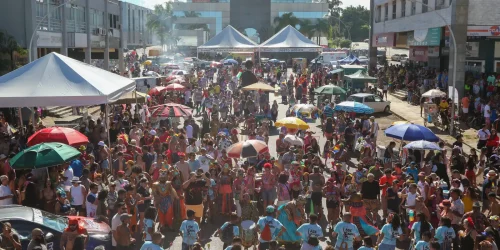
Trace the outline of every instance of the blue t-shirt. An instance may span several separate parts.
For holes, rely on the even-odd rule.
[[[233,224],[233,237],[239,237],[240,235],[239,231],[239,227],[235,224]],[[220,230],[222,231],[230,224],[229,222],[225,222],[221,227]]]
[[[438,227],[435,233],[435,238],[437,239],[438,243],[442,244],[445,240],[449,242],[452,242],[455,237],[456,237],[454,229],[451,227],[439,226],[441,227]]]
[[[416,242],[420,241],[421,239],[421,233],[420,231],[421,223],[420,221],[413,223],[411,230],[415,231],[414,232],[414,237]],[[429,225],[429,230],[433,230],[432,224],[428,223]]]
[[[276,236],[283,226],[279,221],[270,216],[266,216],[259,219],[257,224],[262,233],[262,231],[268,223],[271,231],[272,239],[273,240],[277,239],[276,238]],[[259,235],[259,241],[263,243],[265,243],[269,241],[262,240]]]
[[[151,228],[153,228],[154,224],[154,221],[150,219],[145,219],[144,222],[144,226],[143,230],[145,234],[145,240],[148,241],[152,241],[152,236],[148,233],[148,229]]]
[[[382,243],[388,245],[396,245],[396,241],[401,234],[402,236],[402,230],[399,226],[397,230],[394,230],[392,224],[385,224],[382,228],[381,232],[385,235],[384,236],[381,242]]]
[[[361,247],[357,249],[359,250],[373,250],[375,249],[371,247],[361,246]]]
[[[182,233],[183,238],[182,236],[183,243],[185,243],[188,245],[193,245],[197,240],[197,235],[200,230],[199,226],[197,222],[193,220],[184,220],[181,225],[180,230]]]
[[[307,242],[310,236],[312,235],[318,238],[323,237],[323,232],[321,226],[320,226],[316,224],[304,223],[296,230],[297,232],[301,233],[301,237],[304,242]]]
[[[201,166],[200,161],[196,159],[193,161],[188,161],[189,166],[190,170],[190,172],[196,172],[196,170],[198,170]]]
[[[422,241],[418,241],[415,247],[415,250],[430,250],[430,247],[429,243],[421,240]]]
[[[210,179],[211,184],[209,188],[208,189],[208,194],[211,198],[214,194],[214,190],[213,192],[214,187],[216,187],[216,181],[215,183],[214,179]]]
[[[410,167],[408,167],[406,171],[407,173],[407,174],[411,175],[414,179],[415,181],[418,180],[418,176],[419,170],[417,168],[413,168],[413,169]]]
[[[354,224],[345,222],[341,222],[337,223],[334,229],[334,232],[338,234],[337,235],[336,248],[338,248],[343,244],[341,243],[346,242],[349,249],[354,247],[353,246],[354,238],[360,235],[358,230],[356,226]]]
[[[150,241],[145,241],[145,242],[140,249],[141,250],[163,250],[163,248],[157,245]]]

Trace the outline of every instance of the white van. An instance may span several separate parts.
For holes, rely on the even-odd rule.
[[[348,53],[344,51],[335,51],[333,52],[323,52],[317,57],[310,62],[315,63],[321,63],[322,65],[329,64],[333,61],[335,62],[339,60],[343,59],[348,56]]]

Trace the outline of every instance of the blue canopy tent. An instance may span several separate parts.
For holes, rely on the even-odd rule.
[[[360,65],[361,63],[357,57],[353,62],[350,63],[350,65]]]
[[[342,65],[346,64],[350,64],[355,61],[357,60],[359,61],[357,57],[351,54],[347,57],[338,61],[339,64]]]

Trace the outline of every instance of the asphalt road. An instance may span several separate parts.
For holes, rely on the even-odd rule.
[[[201,225],[201,235],[200,242],[205,245],[205,249],[222,249],[223,244],[218,237],[213,236],[219,227],[228,219],[223,216],[217,215],[213,224],[205,224]],[[394,122],[401,120],[392,114],[380,113],[374,115],[379,123],[380,129],[378,139],[378,145],[388,145],[392,139],[384,136],[382,132]],[[165,245],[166,249],[181,249],[182,240],[178,233],[174,232],[170,232],[166,234]],[[326,138],[322,136],[319,119],[316,123],[310,123],[311,130],[317,134],[313,134],[319,141],[321,151],[326,141]],[[281,101],[281,97],[270,94],[271,103],[276,99],[279,104],[279,108],[278,119],[285,117],[287,106],[280,103]],[[275,156],[276,148],[275,142],[278,137],[278,131],[274,130],[271,134],[269,140],[269,149],[273,156]],[[326,229],[327,222],[323,218],[320,224],[323,227],[325,235],[332,235]],[[324,247],[333,242],[328,236],[325,240],[320,243]],[[352,158],[350,165],[354,166],[357,163],[356,158]],[[355,168],[350,168],[349,172],[354,172]],[[324,199],[324,206],[326,209],[326,202]],[[329,160],[327,164],[331,164]],[[292,247],[289,249],[297,249]],[[242,140],[247,139],[243,137]],[[173,241],[172,245],[169,244]]]

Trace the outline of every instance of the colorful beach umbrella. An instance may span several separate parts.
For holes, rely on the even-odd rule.
[[[296,117],[286,117],[275,122],[275,126],[278,127],[285,127],[288,129],[299,129],[304,130],[309,129],[310,126],[304,121]]]
[[[28,146],[32,146],[38,144],[46,142],[57,142],[76,147],[83,145],[87,145],[89,142],[88,137],[76,130],[71,128],[61,127],[55,127],[51,127],[42,129],[38,131],[28,138],[28,143],[27,141]]]
[[[174,103],[166,103],[168,104],[164,104],[156,106],[150,108],[150,112],[152,116],[157,117],[188,117],[192,115],[192,109],[186,106],[180,104]]]
[[[244,158],[255,157],[259,155],[260,154],[265,153],[269,151],[267,144],[265,142],[258,140],[248,140],[240,142],[239,142],[232,145],[227,149],[227,153],[228,157],[233,158]]]
[[[36,169],[55,166],[71,161],[80,157],[81,153],[75,148],[71,146],[62,143],[56,142],[50,142],[38,144],[22,151],[17,154],[9,161],[10,165],[13,169]]]

